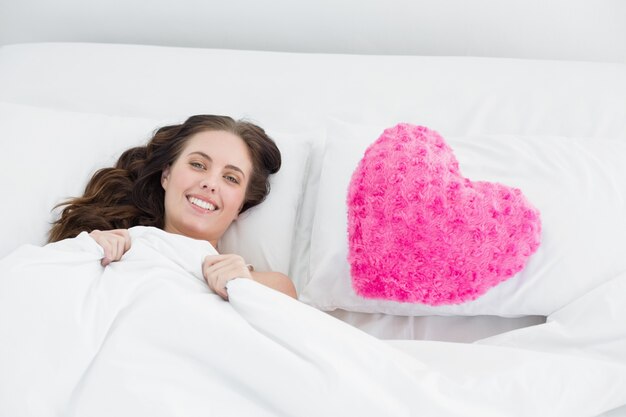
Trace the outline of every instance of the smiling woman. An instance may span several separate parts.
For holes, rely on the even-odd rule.
[[[189,117],[183,124],[161,127],[147,145],[129,149],[122,154],[114,167],[104,168],[96,172],[88,183],[83,195],[65,202],[59,219],[54,223],[49,235],[50,242],[74,237],[85,230],[104,250],[103,266],[120,259],[131,246],[130,235],[126,229],[135,226],[152,226],[173,233],[210,242],[215,248],[219,239],[240,213],[262,202],[269,192],[269,176],[279,170],[281,163],[280,152],[273,140],[259,127],[246,121],[236,121],[227,116],[198,115]],[[210,288],[226,299],[226,283],[233,278],[251,278],[280,291],[295,297],[295,290],[289,278],[280,273],[251,271],[242,257],[235,254],[206,256],[203,265],[203,273]]]
[[[208,241],[216,248],[219,239],[231,223],[236,219],[244,204],[247,185],[252,171],[252,164],[245,142],[234,134],[224,131],[203,131],[195,134],[189,139],[180,156],[174,163],[163,170],[161,182],[165,193],[165,221],[164,230],[170,232]]]

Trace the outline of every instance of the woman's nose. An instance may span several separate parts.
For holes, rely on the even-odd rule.
[[[201,183],[201,188],[206,190],[210,190],[212,192],[216,192],[217,190],[217,186],[218,182],[215,176],[208,176],[204,177]]]

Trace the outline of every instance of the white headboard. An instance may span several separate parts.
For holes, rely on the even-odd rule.
[[[235,0],[225,1],[207,0],[146,0],[136,1],[114,0],[91,2],[76,0],[0,0],[0,44],[55,41],[145,44],[154,45],[305,52],[377,54],[475,56],[616,62],[626,62],[626,2],[619,0],[472,0],[317,0],[313,1],[269,0]]]

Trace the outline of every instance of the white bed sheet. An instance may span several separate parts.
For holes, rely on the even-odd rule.
[[[379,313],[362,313],[338,309],[327,313],[332,316],[352,325],[375,337],[382,339],[401,339],[458,342],[469,343],[492,336],[518,329],[545,323],[547,317],[541,316],[528,316],[513,318],[494,316],[396,316]]]
[[[198,415],[313,416],[325,415],[396,416],[428,415],[447,416],[592,416],[626,403],[626,341],[623,337],[626,306],[614,303],[597,312],[585,311],[589,304],[626,290],[626,276],[617,277],[613,283],[564,309],[552,320],[560,326],[536,326],[537,330],[475,344],[411,341],[385,343],[308,306],[247,279],[229,282],[229,303],[210,292],[202,280],[200,266],[203,255],[214,252],[209,244],[150,228],[131,228],[133,246],[120,262],[101,268],[102,249],[86,234],[44,247],[24,246],[0,262],[0,400],[0,416]],[[535,350],[543,341],[552,347],[548,352]],[[603,336],[619,342],[605,346]],[[577,320],[583,312],[588,319]]]

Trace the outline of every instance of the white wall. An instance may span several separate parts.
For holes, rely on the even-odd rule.
[[[341,53],[448,55],[465,55],[626,62],[626,0],[296,0],[103,0],[96,2],[84,0],[0,0],[0,44],[40,41],[74,41],[128,43],[199,47]]]

